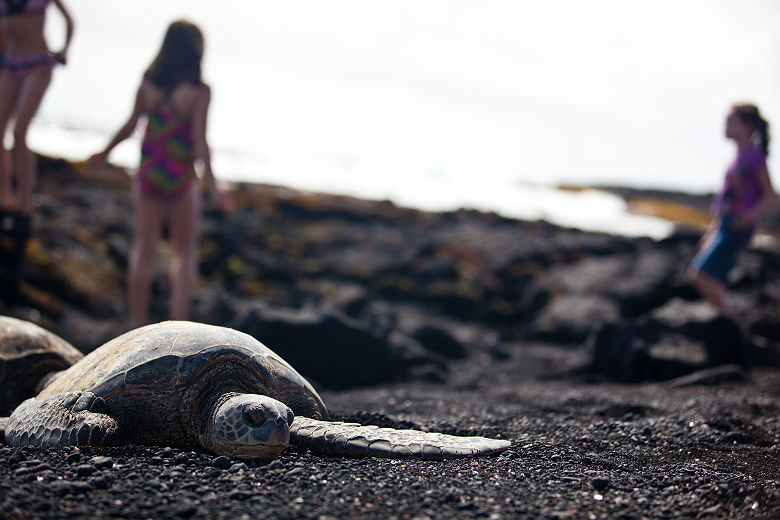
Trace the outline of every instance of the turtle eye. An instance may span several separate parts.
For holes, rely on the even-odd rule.
[[[256,428],[262,426],[266,422],[266,418],[264,413],[260,410],[254,409],[245,409],[243,413],[243,419],[245,423],[252,428]]]
[[[294,412],[293,414],[292,410],[288,410],[287,417],[287,423],[290,427],[294,419]]]

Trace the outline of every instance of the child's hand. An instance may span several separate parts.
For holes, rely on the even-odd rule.
[[[87,161],[90,166],[94,168],[104,167],[108,162],[108,154],[105,152],[100,152],[92,155]]]
[[[747,230],[752,227],[753,223],[753,219],[746,215],[734,220],[733,226],[734,230],[743,231]]]
[[[224,191],[215,184],[211,188],[209,196],[211,204],[223,213],[232,213],[235,209],[235,203],[228,191]]]

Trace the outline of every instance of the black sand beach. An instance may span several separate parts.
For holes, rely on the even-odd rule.
[[[200,257],[201,277],[195,295],[193,320],[233,327],[257,336],[311,380],[336,418],[388,426],[509,439],[513,447],[499,456],[440,462],[335,458],[290,450],[271,463],[246,463],[173,447],[153,446],[45,450],[0,446],[0,518],[256,518],[778,518],[780,512],[780,255],[771,240],[748,251],[733,276],[735,321],[721,319],[699,300],[684,273],[699,234],[688,227],[661,241],[589,233],[466,210],[437,214],[396,207],[390,203],[300,192],[276,186],[238,185],[235,192],[238,210],[228,217],[207,211]],[[40,192],[23,284],[15,297],[3,294],[0,313],[36,322],[87,353],[125,330],[124,277],[130,234],[129,180],[123,171],[85,172],[63,161],[41,158]],[[156,320],[166,319],[167,282],[163,255],[155,280],[153,313]],[[643,202],[659,200],[658,194],[642,194]]]

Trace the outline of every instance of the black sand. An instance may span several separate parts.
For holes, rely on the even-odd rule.
[[[308,195],[270,188],[239,192],[237,199],[247,209],[225,220],[209,216],[202,253],[203,278],[196,293],[195,319],[223,324],[272,323],[247,311],[259,305],[340,316],[339,323],[381,339],[376,347],[405,361],[371,384],[337,390],[330,381],[314,381],[336,418],[383,425],[510,439],[512,448],[500,456],[442,462],[331,458],[291,450],[272,463],[249,464],[176,448],[137,446],[48,450],[0,446],[0,518],[520,518],[776,518],[780,516],[780,372],[775,365],[778,346],[778,254],[772,250],[752,250],[735,277],[736,306],[741,315],[741,344],[719,345],[700,331],[712,326],[682,275],[696,237],[685,233],[661,243],[590,234],[470,212],[442,215],[423,214],[381,203]],[[128,236],[126,185],[120,175],[97,180],[76,173],[65,163],[44,163],[39,217],[21,294],[0,304],[0,312],[36,321],[87,351],[123,331],[122,279]],[[622,370],[570,371],[588,361],[595,330],[608,321],[632,331],[645,364]],[[422,351],[409,347],[422,322],[449,333],[464,352],[425,343]],[[705,378],[717,349],[740,352],[742,367]],[[336,360],[348,374],[349,358],[325,340],[306,353]],[[155,316],[165,318],[166,281],[162,273],[155,285]],[[697,373],[692,385],[669,377]]]

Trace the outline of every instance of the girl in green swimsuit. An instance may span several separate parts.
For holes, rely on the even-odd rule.
[[[147,121],[142,145],[141,162],[134,186],[134,235],[129,258],[128,279],[129,307],[133,326],[149,323],[149,296],[157,245],[164,222],[168,224],[172,249],[170,272],[170,315],[172,319],[188,319],[192,288],[197,271],[196,258],[200,212],[200,189],[196,173],[197,168],[215,206],[225,211],[232,209],[232,201],[218,187],[212,171],[206,132],[207,115],[210,99],[210,89],[201,79],[201,62],[203,50],[203,34],[193,23],[178,21],[169,26],[159,53],[146,72],[138,89],[132,114],[103,151],[90,157],[91,164],[105,164],[112,149],[131,135],[142,117]]]

